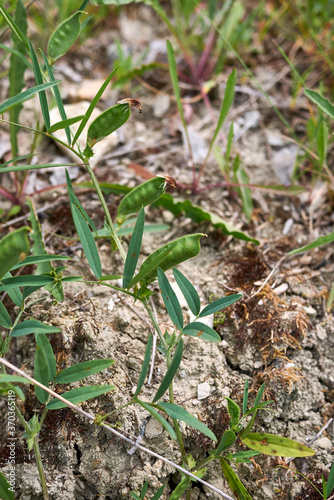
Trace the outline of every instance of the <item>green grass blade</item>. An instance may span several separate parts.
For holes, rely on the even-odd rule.
[[[21,61],[24,65],[28,67],[33,71],[32,66],[28,60],[22,53],[17,50],[13,48],[0,43],[0,49],[1,49],[11,54],[13,54],[17,56]]]
[[[221,129],[231,107],[233,102],[235,91],[236,80],[237,78],[236,69],[234,69],[228,78],[225,91],[224,97],[220,114],[216,128],[214,134],[210,143],[209,150],[207,156],[209,156],[211,152],[213,146]]]
[[[334,487],[334,462],[333,462],[327,481],[327,489],[326,487],[327,493],[328,498]]]
[[[12,322],[9,314],[7,310],[1,301],[0,302],[0,325],[7,329],[10,329],[12,326]]]
[[[253,209],[252,193],[250,187],[241,186],[235,189],[240,195],[242,202],[243,211],[246,217],[248,222],[250,221],[252,215]],[[241,164],[239,155],[237,155],[234,162],[233,174],[234,176],[234,182],[237,184],[245,184],[245,185],[249,184],[249,177],[244,169]]]
[[[157,491],[152,498],[152,500],[159,500],[161,497],[163,493],[166,486],[167,485],[162,485]]]
[[[200,308],[200,301],[199,297],[195,288],[192,284],[178,269],[174,268],[173,273],[177,283],[192,313],[196,316],[199,314]]]
[[[57,106],[62,120],[66,120],[67,118],[60,92],[58,86],[54,86],[56,87],[53,87],[53,91]],[[47,70],[50,81],[50,82],[54,82],[56,81],[51,67],[43,51],[41,50],[42,55],[44,60],[45,66]],[[69,145],[71,142],[71,135],[70,130],[68,126],[66,126],[65,131],[68,143]]]
[[[112,359],[99,359],[97,360],[91,360],[84,362],[76,364],[59,372],[55,378],[55,382],[59,384],[67,384],[79,381],[86,377],[97,373],[113,365],[116,362]]]
[[[293,255],[316,248],[320,246],[325,245],[334,241],[334,231],[327,235],[318,237],[316,240],[309,244],[298,248],[289,252],[288,255]]]
[[[13,487],[8,483],[8,482],[6,478],[2,472],[0,470],[0,498],[4,500],[14,500],[14,494],[12,490],[9,489]]]
[[[75,404],[83,402],[99,396],[115,389],[115,385],[101,385],[97,386],[91,385],[93,386],[82,387],[65,392],[62,396],[67,400]],[[66,404],[56,398],[55,398],[47,404],[46,408],[49,410],[53,410],[63,408],[67,406]]]
[[[169,67],[170,75],[177,106],[180,116],[185,132],[189,151],[192,157],[192,150],[188,132],[186,120],[184,115],[183,108],[181,100],[180,91],[178,80],[177,70],[174,50],[169,40],[167,40],[167,52]]]
[[[172,382],[178,369],[182,359],[183,349],[183,342],[182,338],[181,338],[175,350],[175,353],[165,376],[162,381],[154,398],[153,401],[154,402],[158,401],[168,389]]]
[[[24,43],[27,47],[28,49],[28,44],[27,39],[13,19],[11,17],[5,8],[0,4],[0,12],[3,16],[9,27],[12,31],[22,43]]]
[[[118,68],[115,68],[107,78],[100,88],[96,95],[93,99],[86,112],[83,119],[79,126],[75,135],[72,142],[72,146],[76,143],[86,125],[98,102],[111,80],[115,74]]]
[[[180,331],[182,330],[183,326],[183,315],[181,306],[176,295],[163,271],[158,267],[158,281],[161,292],[162,297],[167,310],[167,312],[175,327]]]
[[[304,92],[307,97],[314,103],[333,120],[334,120],[334,107],[329,101],[329,100],[320,95],[318,92],[309,89],[305,89]]]
[[[213,432],[204,424],[197,419],[187,411],[181,407],[177,405],[170,403],[164,402],[157,405],[162,409],[173,419],[180,420],[184,422],[194,428],[198,430],[211,439],[216,442],[217,439]]]
[[[10,58],[9,81],[9,97],[12,98],[19,94],[25,86],[24,74],[27,67],[27,65],[22,63],[22,57],[25,61],[26,45],[27,44],[22,41],[12,32],[12,43],[17,52],[20,56],[12,54]],[[19,116],[23,105],[20,105],[10,109],[10,132],[11,147],[13,157],[17,156],[18,151],[17,136],[19,128],[13,124],[19,122]],[[15,22],[16,24],[22,32],[25,37],[27,33],[27,17],[25,8],[22,0],[18,0],[16,5],[15,18]]]
[[[265,383],[263,383],[259,389],[256,396],[254,401],[253,408],[257,406],[260,402],[263,396],[264,391],[265,387]]]
[[[148,372],[150,362],[151,352],[153,339],[152,335],[149,335],[149,336],[146,348],[145,353],[144,359],[140,375],[138,381],[137,387],[134,395],[135,399],[139,394],[142,388]]]
[[[60,81],[54,81],[56,82],[51,82],[38,85],[27,90],[14,97],[10,98],[3,102],[0,106],[0,112],[1,114],[13,107],[18,105],[24,102],[32,97],[37,93],[41,93],[46,89],[55,86]]]
[[[15,270],[23,266],[35,264],[38,264],[42,262],[58,261],[68,260],[72,260],[72,258],[68,256],[44,254],[45,255],[35,255],[26,257],[23,261],[18,264],[17,264],[11,268],[11,271]]]
[[[89,264],[93,272],[98,280],[102,274],[102,270],[101,263],[96,244],[89,228],[85,219],[80,211],[76,205],[72,204],[72,211],[74,223],[85,254]]]
[[[34,72],[36,83],[38,85],[43,85],[43,79],[41,69],[38,61],[37,56],[33,47],[30,40],[28,39],[30,53]],[[50,120],[48,104],[46,96],[45,90],[39,91],[39,98],[42,112],[46,129],[48,130],[50,126]],[[53,81],[49,83],[54,83]]]
[[[144,208],[141,208],[135,226],[130,242],[127,254],[124,268],[123,279],[123,288],[127,288],[128,285],[133,277],[135,271],[139,256],[142,242],[142,239],[145,221],[145,212]]]
[[[242,297],[242,294],[235,294],[216,300],[207,306],[200,312],[199,317],[204,317],[219,311],[224,308],[228,307],[234,303]]]
[[[12,167],[8,167],[0,168],[0,173],[8,172],[23,171],[32,170],[36,170],[48,168],[54,168],[66,166],[75,166],[78,164],[73,164],[66,162],[68,163],[54,164],[50,163],[50,164],[29,165],[17,165]]]

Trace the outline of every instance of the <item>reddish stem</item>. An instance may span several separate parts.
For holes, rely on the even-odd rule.
[[[215,42],[216,35],[216,31],[212,28],[209,33],[205,47],[200,59],[197,69],[196,74],[196,78],[197,80],[201,80],[205,67],[207,64],[209,56],[212,50],[212,48]]]

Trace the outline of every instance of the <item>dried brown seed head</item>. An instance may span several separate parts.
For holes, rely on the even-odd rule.
[[[125,98],[116,102],[118,103],[116,104],[129,104],[130,108],[132,107],[136,107],[139,111],[141,114],[142,110],[141,107],[141,103],[139,100],[131,98]]]

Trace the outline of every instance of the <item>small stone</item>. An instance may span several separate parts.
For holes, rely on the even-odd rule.
[[[273,289],[273,292],[277,295],[279,295],[285,292],[289,287],[290,286],[286,283],[283,283],[277,287]]]
[[[210,390],[210,385],[206,382],[203,383],[198,385],[197,391],[198,393],[198,397],[197,395],[198,400],[202,400],[207,398],[210,394],[211,388]]]
[[[254,369],[258,369],[262,367],[263,366],[263,362],[260,360],[256,361],[254,363]]]
[[[309,306],[302,306],[304,310],[308,315],[313,316],[317,315],[317,312],[313,307]]]
[[[319,438],[321,439],[316,440],[315,444],[319,447],[326,450],[331,450],[332,448],[332,444],[331,440],[326,437]]]
[[[317,337],[321,340],[325,340],[327,338],[327,334],[325,329],[319,324],[317,324],[316,327],[316,331]]]
[[[151,418],[147,424],[145,431],[145,437],[149,439],[151,439],[155,438],[159,436],[163,433],[163,427],[155,418]]]
[[[221,344],[224,349],[226,349],[228,346],[228,342],[226,340],[222,340]]]

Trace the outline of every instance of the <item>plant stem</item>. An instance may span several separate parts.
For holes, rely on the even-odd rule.
[[[49,498],[47,489],[46,480],[43,468],[42,463],[38,441],[36,434],[33,439],[33,447],[37,465],[40,479],[43,493],[44,500],[48,500]],[[17,417],[24,429],[28,435],[31,431],[29,425],[26,421],[16,404],[15,405],[15,412]]]
[[[159,337],[164,347],[166,354],[167,364],[167,368],[169,368],[171,363],[171,358],[169,348],[163,335],[160,329],[159,325],[147,300],[145,299],[143,303],[148,313],[156,331],[157,331]],[[183,462],[188,466],[188,460],[178,422],[176,419],[172,419],[175,431]],[[172,381],[169,387],[169,398],[170,402],[174,404],[173,381]]]
[[[118,237],[115,233],[113,227],[113,222],[110,215],[105,199],[102,192],[92,168],[89,163],[88,159],[86,157],[85,161],[86,167],[98,196],[104,211],[112,236],[122,257],[125,262],[126,256],[120,241]]]

